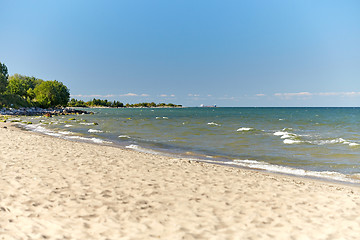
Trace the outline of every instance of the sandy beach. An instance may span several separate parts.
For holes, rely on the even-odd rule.
[[[360,194],[359,187],[255,171],[201,163],[187,160],[135,152],[114,147],[91,144],[60,139],[21,130],[6,123],[0,123],[0,239],[206,239],[359,239],[360,219]]]

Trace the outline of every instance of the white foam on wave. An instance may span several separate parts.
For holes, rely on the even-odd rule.
[[[323,140],[307,141],[307,142],[311,144],[320,145],[335,144],[343,144],[348,145],[352,147],[357,146],[359,146],[360,144],[346,140],[342,138],[336,138],[334,139]]]
[[[47,129],[43,127],[39,124],[30,124],[32,125],[20,124],[26,129],[32,131],[37,132],[51,136],[58,137],[65,139],[73,139],[85,141],[89,141],[91,142],[103,144],[104,143],[113,143],[109,141],[105,141],[98,138],[90,138],[79,136],[67,136],[75,133],[67,131],[63,131],[55,132],[54,131]]]
[[[55,132],[45,128],[40,125],[42,124],[29,124],[31,125],[22,124],[20,123],[21,126],[28,130],[41,133],[44,134],[57,137],[61,137],[62,135],[61,133],[57,133]]]
[[[59,131],[58,133],[65,135],[75,134],[73,132],[67,131]]]
[[[278,136],[282,136],[288,134],[288,132],[278,131],[276,132],[272,135]]]
[[[247,160],[241,160],[237,159],[232,161],[225,161],[223,162],[211,160],[194,159],[190,158],[185,158],[188,160],[200,162],[203,162],[219,164],[224,164],[229,165],[249,168],[258,170],[262,170],[277,173],[286,174],[304,177],[314,177],[334,181],[339,181],[351,183],[360,183],[360,173],[355,173],[350,175],[346,175],[338,172],[326,171],[320,172],[322,171],[309,171],[302,169],[298,169],[285,166],[275,165],[261,161],[245,159]]]
[[[64,127],[68,127],[67,128],[72,126],[74,125],[66,124],[68,125],[64,125]]]
[[[88,132],[91,133],[102,133],[103,131],[95,129],[89,129]]]
[[[130,145],[124,147],[126,148],[133,149],[137,149],[140,147],[138,145],[132,144]]]
[[[337,172],[327,171],[319,172],[321,171],[310,171],[283,166],[270,164],[269,163],[253,160],[233,160],[235,161],[224,162],[225,164],[232,165],[256,169],[264,170],[274,172],[294,175],[301,176],[314,177],[332,180],[348,182],[356,183],[360,183],[360,180]]]
[[[249,131],[253,130],[253,128],[247,127],[242,127],[236,130],[239,132],[242,131]]]
[[[322,140],[311,141],[311,143],[318,145],[333,144],[340,143],[344,143],[345,141],[345,140],[341,138],[336,138],[338,139]]]
[[[276,132],[272,135],[279,136],[280,136],[281,139],[285,139],[283,141],[284,144],[295,144],[304,142],[298,139],[299,135],[292,133],[290,133],[286,131],[284,131],[286,129],[283,129],[283,131],[279,131]]]
[[[94,123],[86,123],[82,122],[79,124],[84,125],[90,126],[93,125],[97,125]]]
[[[278,137],[279,135],[281,139],[285,139],[283,141],[284,144],[293,144],[304,143],[322,146],[320,145],[337,144],[343,144],[348,145],[351,147],[355,147],[360,145],[359,143],[352,142],[348,140],[346,140],[342,138],[338,138],[322,140],[299,140],[299,136],[307,136],[309,135],[296,135],[298,134],[288,132],[287,130],[292,130],[292,128],[285,128],[281,131],[277,131],[272,134]]]
[[[117,137],[122,138],[132,138],[130,136],[126,135],[120,135]]]
[[[154,154],[159,155],[160,153],[149,149],[143,148],[138,145],[134,144],[130,144],[132,145],[125,146],[125,148],[132,149],[139,152]]]
[[[78,136],[69,136],[65,138],[69,139],[73,139],[85,141],[89,141],[91,142],[103,144],[104,143],[113,143],[109,141],[105,141],[101,139],[97,138],[89,138]]]
[[[211,122],[207,123],[207,125],[222,126],[219,124],[214,122]]]
[[[288,139],[283,140],[283,143],[286,144],[295,144],[300,143],[303,141]]]

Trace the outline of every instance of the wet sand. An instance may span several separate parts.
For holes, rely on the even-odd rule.
[[[6,123],[0,123],[0,239],[249,239],[358,239],[360,226],[360,187],[351,186],[243,169],[215,165],[136,152],[130,150],[60,139],[21,130]]]

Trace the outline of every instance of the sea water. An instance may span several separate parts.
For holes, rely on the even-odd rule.
[[[89,115],[42,117],[27,117],[25,121],[30,121],[34,124],[24,125],[25,128],[58,137],[123,147],[141,151],[173,156],[220,164],[250,168],[295,175],[306,176],[356,183],[360,183],[360,108],[100,108],[88,109],[96,114]]]

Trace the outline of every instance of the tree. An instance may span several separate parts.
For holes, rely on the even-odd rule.
[[[22,75],[16,74],[14,75],[9,77],[7,89],[8,90],[7,92],[11,94],[19,95],[23,97],[26,97],[27,93],[27,90],[30,88],[27,83],[25,79]]]
[[[40,107],[46,107],[44,108],[59,106],[66,106],[69,100],[70,94],[68,88],[60,82],[56,81],[45,81],[35,87],[34,91],[35,95],[35,99],[37,103],[38,103]]]
[[[8,82],[7,91],[8,93],[18,95],[24,98],[30,97],[28,98],[33,99],[34,97],[33,91],[32,91],[35,87],[43,82],[43,80],[35,78],[36,77],[30,77],[18,74],[14,74],[14,75],[9,77]]]
[[[71,107],[86,107],[86,105],[84,101],[80,100],[78,100],[73,98],[69,101],[68,106]]]
[[[5,92],[8,82],[8,70],[6,65],[1,63],[0,61],[0,94]]]

